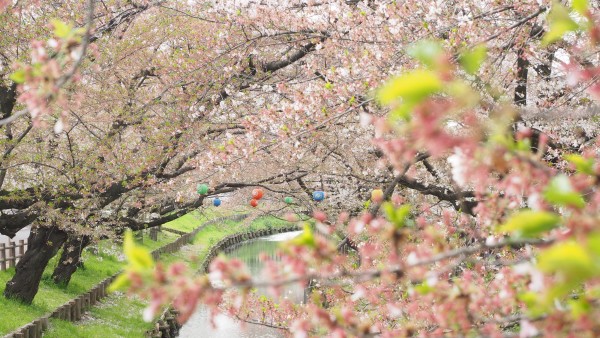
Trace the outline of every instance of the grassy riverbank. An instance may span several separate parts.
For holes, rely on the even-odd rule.
[[[84,268],[80,269],[74,274],[70,283],[66,288],[54,284],[51,278],[53,270],[57,263],[59,255],[51,260],[43,275],[37,295],[31,305],[25,305],[17,301],[7,299],[0,296],[0,335],[6,334],[31,321],[52,311],[69,300],[88,290],[105,278],[117,272],[124,264],[119,261],[118,246],[107,243],[101,243],[98,247],[98,254],[93,254],[89,251],[83,252]],[[15,271],[12,267],[10,270],[0,272],[0,285],[3,289],[7,281],[11,279]]]
[[[142,321],[141,314],[147,303],[138,299],[131,299],[120,293],[115,293],[104,299],[102,306],[97,306],[88,311],[84,320],[76,323],[67,322],[55,319],[51,319],[51,329],[43,336],[52,338],[67,337],[143,337],[145,331],[152,327],[154,323],[146,323]],[[198,234],[191,245],[185,246],[179,252],[161,257],[161,261],[167,264],[176,261],[185,261],[194,269],[198,268],[210,247],[216,243],[222,238],[235,233],[248,231],[287,226],[290,223],[273,217],[267,216],[254,219],[252,217],[241,221],[224,221],[217,224],[211,224],[204,227]],[[197,219],[194,215],[187,215],[164,226],[183,231],[190,231],[199,225]],[[211,217],[218,217],[221,215],[211,215]],[[195,219],[196,225],[192,226]],[[191,259],[193,255],[197,259]]]
[[[51,277],[54,268],[58,261],[59,253],[51,260],[44,272],[37,295],[31,305],[26,305],[16,301],[7,299],[0,295],[0,337],[38,318],[51,312],[59,306],[90,289],[105,278],[118,272],[124,265],[121,245],[110,240],[100,241],[95,247],[86,248],[83,253],[84,267],[75,273],[67,287],[58,286],[53,283]],[[212,209],[191,213],[165,225],[182,231],[196,227],[208,220],[231,213]],[[152,250],[171,242],[180,236],[164,231],[159,235],[158,241],[151,241],[147,234],[143,238],[142,245]],[[0,293],[15,273],[15,268],[0,272]],[[127,304],[124,299],[122,306],[128,308]],[[97,248],[97,253],[93,253],[93,248]],[[68,334],[61,337],[69,337]]]

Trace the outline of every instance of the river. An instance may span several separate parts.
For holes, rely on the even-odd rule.
[[[205,306],[199,306],[195,313],[191,316],[187,323],[181,328],[179,337],[188,338],[197,338],[201,337],[212,338],[276,338],[285,337],[285,333],[280,330],[263,326],[245,323],[245,324],[226,315],[220,313],[215,319],[216,328],[212,326],[210,320],[210,312]],[[225,252],[228,257],[234,257],[243,261],[246,265],[254,278],[260,280],[260,273],[263,267],[263,263],[259,257],[261,252],[265,253],[273,260],[280,260],[277,254],[277,247],[281,242],[295,237],[302,233],[300,231],[291,232],[263,237],[250,241],[241,244],[231,248]],[[301,303],[304,298],[304,289],[298,285],[291,285],[283,289],[283,297],[290,298],[297,303]],[[257,294],[266,294],[266,290],[257,289]]]

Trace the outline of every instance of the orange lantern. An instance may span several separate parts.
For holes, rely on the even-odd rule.
[[[253,199],[258,200],[260,200],[263,196],[263,190],[259,188],[252,190],[252,195]]]
[[[250,205],[253,207],[257,207],[258,203],[259,202],[255,199],[251,199],[250,201]]]
[[[382,189],[373,189],[371,193],[371,200],[374,202],[378,203],[383,201],[384,197],[384,191],[383,193]]]

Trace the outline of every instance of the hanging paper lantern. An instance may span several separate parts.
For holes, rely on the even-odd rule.
[[[252,195],[253,199],[260,200],[263,196],[263,190],[259,188],[252,190]]]
[[[289,197],[285,197],[284,200],[286,204],[292,204],[293,202],[293,198],[288,196]]]
[[[316,201],[320,201],[324,200],[325,194],[323,191],[314,191],[313,194],[313,199]]]
[[[213,200],[213,205],[217,207],[221,205],[221,201],[220,198],[218,198],[218,197]]]
[[[201,195],[206,195],[208,192],[209,188],[207,184],[198,184],[197,187],[197,193]]]
[[[376,203],[383,201],[384,195],[383,190],[381,189],[373,189],[371,193],[371,200],[374,202],[378,202]]]
[[[258,205],[258,201],[255,199],[251,199],[250,201],[250,205],[253,207],[257,207]]]

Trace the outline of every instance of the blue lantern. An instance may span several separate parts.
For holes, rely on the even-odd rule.
[[[216,208],[217,207],[221,205],[221,201],[218,197],[213,200],[213,204]]]
[[[313,194],[313,199],[316,201],[320,201],[324,200],[325,194],[323,191],[314,191]]]

